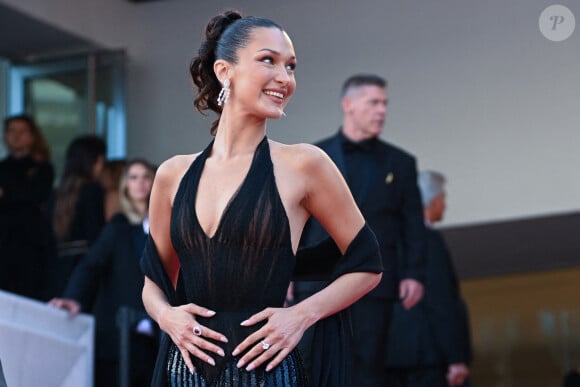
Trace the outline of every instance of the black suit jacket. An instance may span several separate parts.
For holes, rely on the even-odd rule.
[[[125,216],[117,213],[104,228],[86,256],[78,264],[69,280],[64,296],[79,301],[82,305],[84,311],[94,314],[96,322],[96,349],[97,357],[113,360],[117,359],[119,348],[119,337],[116,322],[117,311],[121,305],[137,310],[145,318],[146,314],[142,301],[142,291],[144,283],[144,278],[139,265],[147,236],[144,232],[141,224],[135,225],[130,224]]]
[[[461,298],[455,270],[446,244],[441,234],[435,230],[427,229],[427,261],[425,273],[425,296],[421,302],[410,310],[405,310],[400,304],[396,304],[389,332],[386,362],[388,366],[395,367],[438,366],[446,367],[450,364],[457,363],[464,363],[469,364],[471,360],[471,345],[468,325],[467,309]]]
[[[50,223],[46,215],[46,205],[51,193],[54,176],[54,171],[51,163],[35,161],[32,157],[15,158],[10,156],[0,162],[0,224],[0,289],[37,299],[41,299],[47,267],[54,254],[54,247]]]
[[[423,212],[417,182],[417,173],[415,157],[402,150],[379,139],[373,151],[373,160],[366,169],[360,171],[364,176],[364,187],[352,187],[348,181],[351,191],[356,193],[355,200],[368,224],[374,232],[379,243],[384,271],[381,283],[368,295],[386,299],[394,299],[398,297],[398,284],[401,279],[412,278],[421,281],[424,259],[424,235]],[[316,144],[329,155],[343,175],[347,176],[340,136],[338,134]],[[312,219],[307,223],[300,244],[306,246],[316,244],[329,236],[316,220]],[[297,293],[310,290],[308,284],[298,283],[295,288]],[[397,262],[397,254],[402,254],[404,264],[398,269]]]

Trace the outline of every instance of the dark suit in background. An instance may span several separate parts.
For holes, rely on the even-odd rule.
[[[471,344],[466,306],[460,296],[458,281],[448,248],[442,236],[438,231],[428,228],[427,235],[427,261],[425,273],[425,296],[415,308],[406,310],[399,306],[395,307],[389,334],[389,346],[387,350],[387,365],[394,381],[392,386],[427,387],[447,387],[446,376],[450,364],[464,363],[468,365],[471,361]]]
[[[423,258],[423,249],[424,227],[419,193],[416,184],[417,172],[414,158],[399,148],[377,139],[364,145],[367,149],[353,149],[342,134],[338,134],[317,144],[322,149],[332,158],[344,176],[363,215],[379,241],[383,265],[385,270],[380,284],[370,293],[350,308],[353,321],[353,340],[354,356],[372,357],[366,360],[366,364],[374,364],[374,368],[380,370],[384,369],[384,355],[387,342],[387,332],[390,320],[392,304],[398,297],[398,284],[402,278],[414,278],[421,281]],[[318,222],[310,220],[303,234],[302,245],[312,245],[328,236]],[[313,282],[295,282],[294,289],[297,301],[302,300],[322,288],[327,283]],[[364,374],[372,371],[354,369],[355,386]],[[404,266],[397,267],[397,253],[400,249],[406,258]],[[355,156],[350,168],[351,173],[345,159],[350,159],[354,152]],[[309,334],[306,333],[303,345],[308,346]]]
[[[393,302],[402,296],[406,308],[411,308],[423,297],[422,275],[424,255],[424,227],[421,200],[417,184],[417,171],[414,157],[402,150],[379,139],[387,114],[388,97],[386,80],[374,74],[358,74],[347,79],[343,85],[341,95],[341,106],[343,113],[343,124],[338,134],[316,144],[329,155],[343,175],[367,223],[374,232],[379,243],[384,271],[380,284],[346,311],[352,323],[352,385],[359,387],[386,386],[385,356]],[[316,323],[305,335],[299,346],[306,355],[305,362],[308,372],[317,375],[321,366],[308,356],[310,347],[316,347],[317,340],[311,337],[319,335]],[[328,236],[318,223],[312,220],[306,225],[301,242],[301,246],[313,246]],[[298,302],[307,297],[326,284],[298,283],[294,287],[295,297]],[[402,265],[396,265],[399,254],[402,258]]]
[[[425,271],[425,297],[415,308],[408,310],[399,307],[395,308],[389,335],[390,345],[387,349],[387,358],[389,385],[396,387],[432,387],[465,386],[469,373],[468,366],[471,360],[471,347],[466,306],[460,296],[459,285],[449,250],[441,234],[430,227],[443,219],[446,206],[445,177],[441,173],[433,171],[423,171],[419,174],[417,183],[421,193],[424,220],[427,225],[427,257]]]
[[[141,298],[144,278],[139,265],[139,260],[145,245],[146,237],[142,224],[132,225],[123,214],[116,214],[105,227],[87,254],[79,263],[73,272],[64,294],[65,298],[75,299],[81,303],[83,311],[94,314],[96,322],[96,370],[97,386],[116,386],[118,379],[119,334],[116,322],[117,312],[121,306],[133,308],[144,319],[148,319]],[[157,337],[158,329],[153,325],[153,336],[134,333],[131,342],[131,372],[132,386],[149,386],[152,372],[154,367],[158,341]]]
[[[54,245],[51,235],[51,228],[45,208],[51,194],[54,177],[54,171],[51,163],[35,161],[31,156],[17,158],[9,156],[0,163],[0,289],[38,300],[42,299],[42,291],[44,286],[47,267],[54,252]]]

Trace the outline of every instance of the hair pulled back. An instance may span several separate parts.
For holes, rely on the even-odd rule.
[[[237,11],[230,10],[212,18],[207,24],[205,32],[205,39],[198,51],[198,55],[192,60],[190,67],[190,73],[194,83],[198,89],[198,94],[194,101],[194,105],[198,111],[203,112],[209,109],[220,115],[223,107],[217,105],[217,99],[222,86],[215,74],[213,66],[216,60],[223,59],[233,64],[237,63],[237,54],[238,50],[247,46],[252,31],[257,28],[265,27],[283,29],[270,19],[250,16],[244,17]],[[219,117],[212,124],[210,134],[215,135],[219,121]]]

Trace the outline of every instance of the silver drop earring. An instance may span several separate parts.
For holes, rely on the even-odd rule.
[[[230,80],[226,79],[223,84],[223,86],[217,98],[217,100],[218,106],[222,106],[227,102],[230,92]]]

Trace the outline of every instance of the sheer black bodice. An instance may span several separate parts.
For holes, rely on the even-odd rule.
[[[198,318],[200,323],[226,335],[229,344],[218,343],[226,353],[225,359],[212,354],[217,363],[214,368],[192,356],[196,371],[195,379],[201,377],[200,385],[217,385],[238,380],[233,386],[265,385],[270,386],[301,386],[302,375],[299,358],[295,352],[278,367],[284,376],[277,381],[266,374],[276,375],[276,370],[266,373],[261,368],[252,373],[237,369],[231,353],[238,344],[259,327],[241,327],[240,323],[253,314],[267,307],[282,307],[295,265],[295,258],[292,250],[289,223],[277,189],[266,136],[258,146],[246,176],[226,207],[213,237],[205,234],[194,211],[198,185],[205,162],[211,151],[213,143],[208,146],[194,161],[182,179],[174,201],[171,217],[171,238],[180,261],[186,301],[214,310],[217,315],[208,319]],[[171,385],[187,385],[175,380],[184,367],[180,354],[173,348],[168,360],[168,373]],[[273,382],[263,381],[271,378]]]

